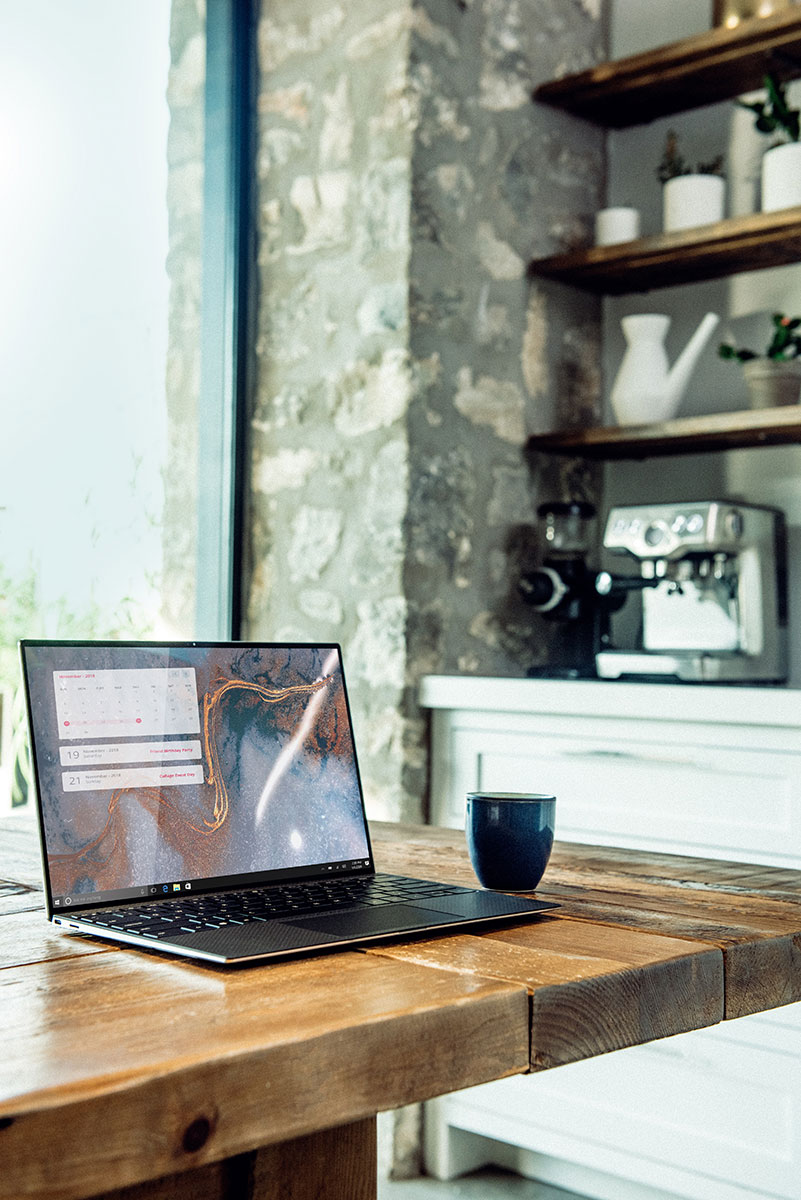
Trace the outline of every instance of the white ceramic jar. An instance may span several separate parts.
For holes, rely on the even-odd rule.
[[[635,208],[624,205],[600,209],[595,218],[595,243],[598,247],[621,243],[637,239],[640,234],[640,212]]]

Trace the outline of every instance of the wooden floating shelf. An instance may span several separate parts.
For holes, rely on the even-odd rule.
[[[796,443],[801,442],[801,405],[681,418],[666,422],[646,425],[605,427],[533,435],[528,440],[527,447],[529,451],[609,461],[643,459],[650,457],[696,453]]]
[[[719,278],[735,273],[791,264],[801,261],[801,207],[728,219],[688,230],[657,235],[611,246],[595,247],[535,260],[529,267],[530,274],[563,282],[597,294],[616,295]]]
[[[742,22],[734,30],[719,28],[539,86],[533,98],[608,128],[625,128],[727,100],[762,86],[768,70],[784,80],[801,77],[801,6]],[[529,267],[530,276],[554,280],[601,295],[620,295],[720,278],[743,272],[788,265],[801,261],[801,206],[777,212],[737,217],[689,230],[643,238],[626,243],[558,254],[536,260]],[[801,442],[801,405],[791,407],[684,418],[659,424],[553,432],[532,436],[528,442],[528,451],[604,460],[637,459]]]
[[[659,48],[618,60],[604,63],[583,72],[543,84],[534,91],[534,98],[606,127],[624,128],[646,123],[660,117],[723,101],[762,86],[763,76],[768,69],[785,80],[801,76],[801,11],[796,7],[766,16],[743,21],[733,31],[720,27]]]

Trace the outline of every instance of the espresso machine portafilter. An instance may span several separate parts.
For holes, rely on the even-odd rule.
[[[600,678],[670,678],[688,682],[781,683],[788,675],[786,537],[783,513],[772,508],[722,501],[704,502],[614,507],[609,514],[602,543],[607,551],[633,559],[640,567],[637,576],[599,572],[594,583],[599,595],[622,600],[639,597],[642,610],[638,643],[628,648],[607,646],[595,657]]]

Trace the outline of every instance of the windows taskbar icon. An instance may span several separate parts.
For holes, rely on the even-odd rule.
[[[192,890],[193,885],[190,881],[154,885],[150,885],[146,888],[137,888],[134,894],[128,891],[115,894],[82,894],[78,903],[87,903],[113,899],[128,899],[136,896],[167,894]],[[53,907],[71,906],[74,900],[71,896],[53,897]]]

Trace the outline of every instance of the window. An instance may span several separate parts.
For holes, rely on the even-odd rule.
[[[0,686],[3,738],[0,748],[0,805],[25,796],[16,640],[22,637],[231,637],[236,599],[235,476],[239,349],[239,231],[248,33],[249,5],[227,0],[76,0],[0,0],[0,415]]]

